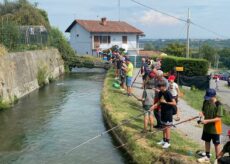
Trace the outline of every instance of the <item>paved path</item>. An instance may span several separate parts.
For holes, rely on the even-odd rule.
[[[192,140],[198,143],[203,144],[204,144],[200,138],[201,138],[202,130],[202,125],[198,125],[197,122],[197,120],[194,120],[177,126],[176,129],[176,130],[182,133],[182,135],[184,135],[188,137]],[[181,121],[185,120],[187,119],[198,115],[198,111],[193,108],[186,103],[183,99],[180,99],[179,102],[178,106],[180,114]],[[134,94],[141,97],[143,91],[141,88],[142,79],[141,76],[138,76],[138,77],[135,83],[134,82],[133,90]],[[227,141],[226,134],[223,134],[222,138],[222,142],[225,143],[226,139]],[[224,126],[224,131],[227,131],[230,127],[227,127],[225,124]],[[138,69],[135,69],[134,77],[135,76],[136,76],[138,72]],[[176,123],[176,121],[173,122]]]
[[[217,92],[218,96],[221,98],[221,102],[224,104],[226,111],[227,109],[230,113],[230,88],[229,88],[225,85],[227,85],[227,82],[225,81],[220,80],[219,83],[219,90]],[[216,87],[215,80],[211,80],[211,88],[215,88]]]

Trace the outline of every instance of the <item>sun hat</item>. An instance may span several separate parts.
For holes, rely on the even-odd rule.
[[[170,81],[174,81],[175,80],[175,76],[174,75],[170,75],[168,79]]]
[[[206,93],[204,97],[205,100],[210,100],[211,98],[216,96],[216,90],[214,89],[210,89],[212,88],[208,89],[207,88]]]

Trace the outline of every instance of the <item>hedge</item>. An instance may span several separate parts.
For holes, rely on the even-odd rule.
[[[180,57],[176,57],[169,56],[165,57],[164,57],[162,61],[162,69],[164,72],[168,72],[172,70],[176,67],[184,67],[184,71],[180,73],[181,75],[190,76],[203,76],[207,75],[208,71],[209,65],[208,61],[203,59],[196,59],[188,58],[190,59]]]

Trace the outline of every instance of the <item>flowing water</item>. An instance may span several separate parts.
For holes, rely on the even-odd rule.
[[[34,92],[20,100],[12,109],[0,111],[0,163],[31,164],[41,164],[39,163],[55,164],[121,164],[126,162],[118,150],[113,149],[114,145],[110,136],[106,135],[85,145],[74,151],[68,154],[64,154],[82,142],[98,134],[106,129],[104,124],[100,106],[100,96],[102,88],[104,75],[102,74],[81,74],[73,73],[63,77],[57,81],[39,90]]]

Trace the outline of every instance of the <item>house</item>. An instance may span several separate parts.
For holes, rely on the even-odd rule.
[[[144,35],[144,33],[140,30],[125,22],[121,21],[107,21],[106,17],[101,19],[102,20],[74,20],[72,24],[67,28],[66,32],[70,33],[70,43],[71,45],[78,54],[82,55],[86,54],[90,54],[94,55],[99,49],[102,50],[108,49],[115,45],[117,45],[122,48],[123,48],[129,53],[127,54],[133,55],[137,54],[139,50],[139,37]]]

